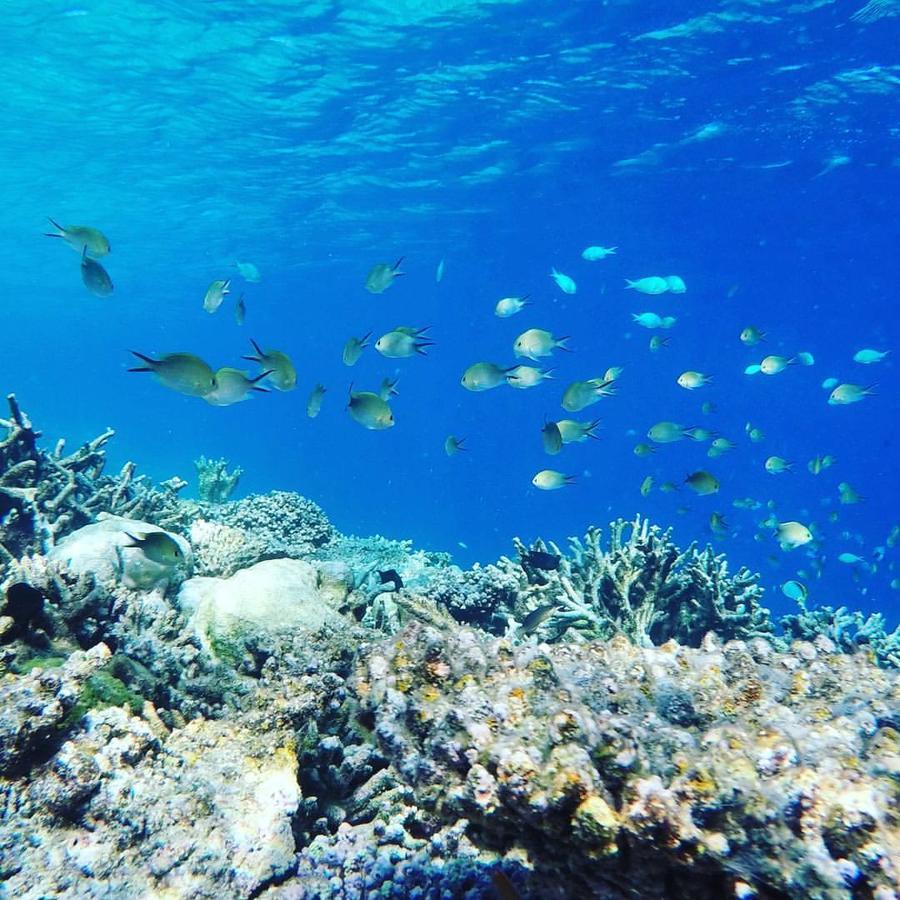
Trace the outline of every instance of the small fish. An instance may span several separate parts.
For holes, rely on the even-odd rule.
[[[523,567],[527,567],[544,571],[555,571],[559,569],[561,558],[558,554],[554,554],[540,550],[528,550],[524,555],[522,561]]]
[[[517,367],[504,368],[490,362],[479,362],[466,369],[461,379],[462,386],[471,392],[481,392],[495,388],[505,383],[508,374],[514,371]]]
[[[520,627],[516,629],[515,636],[520,639],[527,636],[537,630],[538,627],[549,619],[558,609],[557,604],[547,604],[537,608],[526,615]]]
[[[694,371],[688,370],[679,375],[676,380],[678,385],[683,388],[689,390],[695,390],[708,385],[711,381],[713,377]]]
[[[654,482],[652,475],[647,475],[641,484],[640,489],[640,493],[642,497],[647,497],[650,493],[652,489]]]
[[[107,255],[111,250],[109,242],[105,235],[97,229],[89,226],[77,225],[62,226],[52,219],[48,218],[51,224],[58,231],[44,234],[49,237],[60,238],[69,246],[81,255],[87,254],[88,256],[96,259]]]
[[[681,489],[675,482],[667,481],[660,484],[659,489],[661,493],[667,494],[671,494]]]
[[[776,475],[783,474],[792,470],[794,464],[778,456],[770,456],[765,460],[764,467],[766,471],[770,474]]]
[[[724,537],[728,536],[730,529],[724,516],[720,513],[715,511],[710,515],[709,524],[710,530],[716,537]]]
[[[450,434],[446,439],[444,443],[444,450],[446,455],[450,457],[467,449],[463,445],[466,438],[458,438]]]
[[[561,420],[557,420],[556,424],[560,432],[563,444],[582,442],[590,438],[599,440],[599,437],[594,433],[601,423],[599,419],[581,422],[570,419],[565,419]]]
[[[347,408],[349,413],[354,420],[368,430],[383,430],[393,427],[395,423],[393,415],[388,403],[375,393],[369,392],[354,392],[351,384]]]
[[[831,390],[839,384],[839,379],[835,377],[829,377],[824,379],[821,385],[822,389],[827,390]]]
[[[868,566],[866,560],[856,554],[848,552],[843,552],[837,556],[837,560],[848,565],[857,565]]]
[[[664,421],[656,424],[649,429],[646,436],[652,441],[659,444],[676,442],[681,440],[685,437],[687,429],[677,423]]]
[[[94,295],[100,297],[110,296],[115,289],[109,275],[101,264],[88,256],[86,246],[82,253],[81,266],[81,277],[86,288]]]
[[[251,379],[244,371],[230,367],[222,367],[215,372],[215,388],[208,393],[203,395],[203,399],[211,405],[223,407],[232,405],[247,399],[252,391],[267,393],[265,389],[257,386],[258,382],[267,377],[270,373],[266,371]]]
[[[658,335],[652,335],[649,342],[649,347],[652,352],[657,352],[666,347],[670,346],[670,338]]]
[[[379,584],[392,584],[395,592],[399,592],[404,586],[401,577],[395,569],[390,569],[382,571],[378,571],[379,579]]]
[[[813,540],[813,536],[809,528],[799,522],[793,521],[776,524],[776,532],[777,538],[782,550],[791,550],[805,545],[809,543]]]
[[[605,372],[601,380],[605,382],[614,382],[620,377],[624,370],[624,367],[620,366],[611,366]]]
[[[532,304],[527,294],[520,297],[513,296],[500,299],[495,306],[494,315],[500,318],[508,318],[518,313],[527,306]]]
[[[686,284],[680,276],[674,275],[664,277],[669,292],[676,294],[682,294],[686,292]]]
[[[556,338],[548,331],[535,328],[531,328],[519,335],[514,342],[513,349],[515,356],[520,358],[524,357],[536,361],[551,356],[555,349],[568,350],[567,344],[568,336]]]
[[[552,378],[553,369],[546,370],[531,366],[519,365],[511,369],[506,376],[507,383],[512,387],[519,389],[526,389],[534,387],[538,385],[543,381]]]
[[[788,580],[781,585],[781,589],[783,594],[790,599],[797,601],[805,601],[808,596],[808,591],[805,585],[796,580]]]
[[[206,291],[203,301],[203,309],[210,314],[216,312],[221,305],[226,295],[230,293],[230,279],[216,279],[211,282]]]
[[[654,329],[662,327],[662,318],[657,314],[653,312],[645,312],[641,313],[631,313],[633,322],[645,328]],[[653,348],[651,343],[651,350]]]
[[[718,492],[720,485],[718,480],[709,472],[703,470],[699,470],[690,474],[686,477],[685,482],[698,496],[707,496]]]
[[[556,455],[562,450],[563,442],[561,432],[556,423],[552,421],[546,421],[541,430],[541,435],[543,448],[546,453],[550,455]]]
[[[586,248],[582,253],[582,258],[588,261],[598,261],[616,253],[618,247],[611,247],[607,248],[593,245]]]
[[[369,346],[369,339],[372,333],[371,331],[360,337],[350,337],[345,344],[342,353],[342,360],[344,364],[349,367],[354,366],[362,354],[363,350]]]
[[[371,269],[365,281],[365,289],[371,293],[376,294],[380,294],[393,284],[394,279],[405,274],[399,269],[404,257],[401,257],[392,265],[384,263],[377,263]]]
[[[764,433],[760,428],[753,426],[749,421],[745,425],[745,432],[749,438],[753,443],[759,443],[763,441],[765,437]]]
[[[251,262],[243,262],[235,261],[234,265],[242,279],[249,283],[258,283],[262,280],[259,270],[256,265]]]
[[[847,405],[859,402],[875,393],[874,389],[876,385],[870,385],[866,387],[854,384],[847,383],[843,383],[834,388],[827,401],[829,405]]]
[[[713,414],[716,410],[716,405],[711,401],[705,401],[701,407],[701,412],[706,415]]]
[[[255,355],[242,357],[243,359],[261,364],[262,368],[268,371],[267,380],[270,385],[281,391],[291,391],[297,386],[297,374],[293,364],[288,355],[281,351],[273,349],[263,351],[254,340],[249,339],[255,351]]]
[[[437,266],[435,274],[435,279],[436,283],[440,283],[443,279],[445,268],[445,261],[442,257]]]
[[[660,327],[664,329],[671,329],[675,324],[677,320],[675,316],[665,316],[660,319]]]
[[[760,364],[760,370],[763,374],[771,376],[783,372],[787,367],[798,364],[800,365],[809,366],[814,364],[814,358],[809,352],[801,351],[796,356],[789,358],[777,355],[770,355],[764,358]]]
[[[873,349],[861,349],[854,354],[853,359],[855,362],[866,365],[878,363],[886,357],[890,351],[880,351]]]
[[[842,505],[853,505],[860,502],[864,499],[848,482],[842,482],[838,484],[839,500]]]
[[[238,325],[244,325],[246,314],[246,305],[244,295],[240,294],[236,302],[234,310],[235,320]]]
[[[381,336],[375,343],[375,349],[385,357],[393,359],[409,358],[418,355],[423,356],[427,355],[426,348],[433,346],[434,342],[422,337],[422,333],[427,329],[422,328],[413,333],[396,329]]]
[[[173,353],[165,355],[157,360],[134,351],[130,352],[143,362],[143,366],[129,368],[128,372],[148,372],[154,374],[162,385],[177,392],[190,396],[203,397],[215,390],[216,384],[214,372],[206,362],[191,353]]]
[[[378,395],[381,399],[389,402],[392,398],[400,395],[396,388],[399,381],[399,377],[391,378],[386,376],[382,381],[381,385],[378,391]]]
[[[638,444],[633,448],[633,453],[640,458],[645,458],[657,452],[655,447],[649,444],[643,442]]]
[[[539,489],[547,491],[556,490],[575,483],[575,476],[569,475],[565,475],[557,471],[546,469],[538,472],[532,479],[532,484]]]
[[[657,276],[650,276],[634,280],[626,279],[626,289],[632,289],[640,293],[651,295],[658,295],[670,291],[669,285],[665,278]]]
[[[312,390],[309,396],[307,404],[307,416],[312,419],[316,418],[319,415],[325,394],[327,390],[322,384],[317,383]]]
[[[819,475],[823,471],[831,467],[836,461],[834,457],[830,455],[817,455],[813,459],[809,461],[807,467],[810,472],[815,475]]]
[[[758,364],[751,364],[746,366],[744,370],[744,375],[755,375],[761,373],[761,366]]]
[[[765,341],[767,333],[754,326],[747,326],[741,330],[740,335],[741,342],[748,346],[754,346],[761,342]]]
[[[184,558],[183,552],[177,541],[168,534],[162,531],[155,531],[151,532],[134,534],[123,532],[132,543],[123,544],[123,548],[140,550],[147,559],[161,565],[171,567],[183,562]]]
[[[551,272],[550,276],[556,283],[559,288],[565,293],[571,295],[575,294],[577,290],[576,282],[569,276],[560,272],[553,268]]]
[[[577,381],[570,384],[565,390],[561,404],[568,412],[578,412],[605,397],[612,396],[615,392],[615,386],[613,381],[605,381],[601,378],[596,378],[585,381]]]

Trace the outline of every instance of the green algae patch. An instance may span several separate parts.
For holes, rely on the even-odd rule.
[[[132,690],[122,681],[106,670],[101,670],[86,679],[75,705],[66,716],[62,726],[67,729],[76,725],[90,710],[126,706],[135,715],[140,714],[145,700]]]
[[[63,656],[49,656],[34,656],[20,662],[15,663],[11,667],[11,671],[18,675],[25,675],[37,668],[46,669],[59,668],[65,664],[67,658]]]

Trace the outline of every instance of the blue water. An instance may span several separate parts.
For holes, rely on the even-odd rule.
[[[788,609],[778,585],[819,558],[823,577],[808,579],[812,601],[896,613],[896,548],[870,569],[842,564],[837,554],[850,551],[872,563],[898,518],[898,200],[900,196],[900,14],[856,23],[857,2],[479,2],[473,0],[215,3],[6,1],[0,43],[4,120],[0,143],[0,254],[2,258],[0,388],[14,392],[50,441],[65,435],[71,446],[112,425],[111,467],[133,458],[152,478],[193,477],[194,458],[221,455],[245,469],[240,492],[293,489],[320,502],[341,531],[413,538],[417,545],[450,551],[462,566],[510,552],[512,535],[558,539],[636,512],[675,529],[678,542],[710,540],[709,514],[724,513],[733,533],[716,543],[733,563],[762,570],[771,606]],[[292,354],[301,377],[298,389],[221,409],[169,392],[146,376],[128,374],[129,349],[155,354],[189,349],[216,365],[239,364],[251,338]],[[555,355],[555,380],[528,391],[465,392],[458,382],[465,367],[482,359],[512,365],[512,341],[530,326],[571,336],[572,353]],[[545,417],[562,418],[559,400],[568,381],[600,376],[610,365],[625,366],[618,393],[575,417],[602,419],[601,438],[546,457],[538,434]],[[47,217],[100,227],[113,243],[105,264],[117,286],[113,298],[97,299],[82,287],[76,253],[42,235]],[[399,324],[429,325],[436,344],[425,359],[387,361],[370,349],[352,371],[340,363],[344,340],[370,330],[378,335]],[[739,445],[717,461],[706,458],[707,444],[682,442],[639,460],[631,449],[659,419],[710,427]],[[366,390],[399,371],[394,428],[380,433],[362,430],[344,411],[349,383]],[[817,546],[784,553],[761,522],[771,511],[734,509],[734,498],[773,502],[776,518],[816,524]],[[722,482],[715,497],[638,492],[644,476],[676,481],[706,467]],[[653,355],[632,311],[677,315],[670,348]],[[812,351],[817,363],[769,377],[742,374],[766,353],[791,354]],[[684,277],[687,294],[645,297],[624,289],[625,279],[656,274]],[[877,394],[854,406],[829,407],[821,382],[831,377],[877,388]],[[370,266],[403,256],[406,275],[379,297],[362,289]],[[577,476],[577,485],[550,494],[533,489],[530,478],[546,466]],[[232,276],[234,293],[212,317],[200,305],[209,280]],[[491,314],[498,298],[528,292],[535,305],[505,322]],[[690,393],[674,383],[685,368],[713,374],[713,386]],[[305,417],[306,396],[318,380],[329,388],[320,418]],[[894,352],[878,366],[859,366],[851,356],[864,346]],[[589,244],[618,245],[618,255],[591,264],[580,257]],[[243,285],[232,264],[236,258],[259,266],[262,283]],[[564,296],[548,276],[552,266],[576,278],[578,294]],[[762,467],[772,453],[797,463],[792,473],[773,478]],[[766,344],[747,349],[737,336],[750,323],[770,333]],[[467,437],[469,452],[447,459],[442,444],[449,433]],[[814,478],[805,466],[816,453],[836,456],[836,466]],[[841,480],[867,498],[856,506],[837,503]],[[234,322],[231,301],[243,289],[248,311],[243,327]],[[766,432],[759,445],[744,436],[747,421]]]

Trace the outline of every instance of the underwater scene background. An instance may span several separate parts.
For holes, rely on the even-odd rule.
[[[892,565],[875,557],[896,520],[896,366],[892,355],[869,367],[851,360],[859,348],[896,348],[898,19],[890,2],[870,22],[840,2],[626,3],[397,2],[208,4],[55,2],[7,4],[1,45],[4,94],[2,254],[5,259],[1,375],[49,435],[83,440],[109,424],[118,431],[112,459],[133,458],[152,477],[191,476],[195,457],[223,456],[244,470],[238,492],[291,489],[317,500],[344,531],[411,537],[417,545],[450,551],[462,566],[509,552],[511,536],[563,538],[595,523],[640,512],[675,529],[679,541],[708,540],[711,513],[725,515],[730,534],[719,542],[733,560],[762,571],[777,607],[780,583],[804,570],[813,601],[893,610]],[[298,370],[298,389],[222,409],[166,391],[126,371],[132,349],[153,355],[187,349],[218,365],[240,365],[251,339],[289,352]],[[459,383],[464,368],[480,359],[513,365],[512,341],[530,326],[570,336],[571,353],[555,353],[553,379],[532,390],[468,394]],[[545,419],[561,417],[559,398],[568,381],[600,376],[610,366],[624,366],[616,395],[587,410],[602,421],[599,441],[569,446],[554,460],[542,453],[539,430]],[[113,244],[107,264],[116,292],[104,300],[86,293],[72,251],[40,236],[47,218],[99,226]],[[352,371],[340,362],[349,335],[382,334],[398,324],[431,325],[428,358],[395,361],[368,350]],[[398,373],[395,429],[366,434],[345,413],[348,385],[370,389]],[[738,446],[710,462],[707,443],[683,441],[642,459],[631,450],[660,419],[709,428]],[[762,522],[772,516],[815,524],[815,545],[785,555]],[[631,314],[649,310],[678,317],[667,348],[655,354]],[[742,374],[767,353],[792,355],[811,351],[816,363],[769,378]],[[671,272],[686,280],[685,295],[644,296],[625,289],[625,280]],[[831,407],[821,384],[827,377],[876,388],[876,396],[853,406]],[[403,256],[406,275],[381,296],[362,288],[371,265]],[[697,469],[709,469],[722,484],[714,497],[658,491]],[[550,494],[533,489],[531,476],[547,466],[577,476],[577,486]],[[211,279],[231,277],[232,295],[216,316],[203,312],[202,297]],[[528,293],[534,304],[509,321],[492,315],[498,298]],[[303,404],[316,381],[328,388],[320,418],[308,421]],[[684,369],[713,375],[711,386],[688,392],[674,382]],[[552,266],[576,279],[577,294],[565,296],[549,277]],[[771,454],[795,463],[793,472],[773,477],[762,466]],[[447,459],[442,441],[450,433],[466,437],[467,452]],[[748,324],[767,332],[767,342],[748,348],[738,339]],[[595,244],[618,247],[616,255],[590,263],[580,253]],[[806,468],[817,453],[838,461],[816,478]],[[234,261],[255,263],[262,280],[245,284]],[[838,503],[841,481],[866,499],[855,506]],[[238,327],[229,304],[245,295],[246,323]],[[741,497],[765,504],[759,511],[733,508]],[[746,438],[748,421],[766,436],[758,445]],[[647,474],[656,482],[648,497],[638,491]],[[842,551],[863,562],[838,563]]]
[[[900,1],[696,0],[677,2],[498,0],[350,0],[219,2],[6,2],[0,32],[0,334],[0,898],[326,898],[682,900],[887,900],[900,895],[900,679],[897,318],[900,174]]]

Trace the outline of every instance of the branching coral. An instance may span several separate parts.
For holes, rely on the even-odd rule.
[[[212,460],[202,455],[194,462],[198,476],[198,495],[201,501],[215,504],[227,501],[235,490],[243,471],[240,467],[235,467],[232,471],[228,471],[228,462],[223,458]]]
[[[91,522],[102,512],[150,521],[162,525],[176,515],[177,492],[185,483],[173,478],[159,488],[151,488],[143,478],[135,478],[135,465],[129,461],[114,478],[103,474],[106,461],[105,446],[115,432],[110,428],[69,455],[65,453],[64,441],[59,440],[51,452],[37,446],[41,433],[35,429],[12,395],[7,397],[10,412],[9,419],[0,418],[0,428],[6,428],[6,436],[0,440],[0,577],[4,566],[25,555],[47,550],[68,532]]]
[[[671,530],[663,531],[638,517],[631,524],[620,519],[611,525],[608,549],[602,549],[600,528],[590,528],[583,540],[570,539],[571,556],[565,556],[556,545],[539,542],[531,550],[550,551],[560,557],[558,570],[539,570],[529,564],[529,551],[518,541],[519,564],[503,558],[500,566],[507,572],[520,571],[520,615],[546,604],[556,604],[557,610],[548,620],[548,630],[559,635],[569,626],[587,638],[607,638],[622,633],[643,647],[662,643],[673,638],[684,644],[696,646],[707,631],[713,630],[724,638],[748,638],[772,633],[769,611],[760,605],[761,592],[756,575],[743,568],[730,577],[724,555],[715,555],[709,546],[701,552],[694,543],[682,552],[671,542]]]
[[[900,668],[900,625],[892,632],[886,631],[883,613],[874,613],[866,617],[859,611],[850,611],[845,607],[836,608],[825,606],[808,609],[803,599],[798,602],[800,612],[780,617],[779,625],[788,638],[812,641],[821,635],[829,638],[841,652],[852,653],[868,650],[877,664],[884,667]]]

